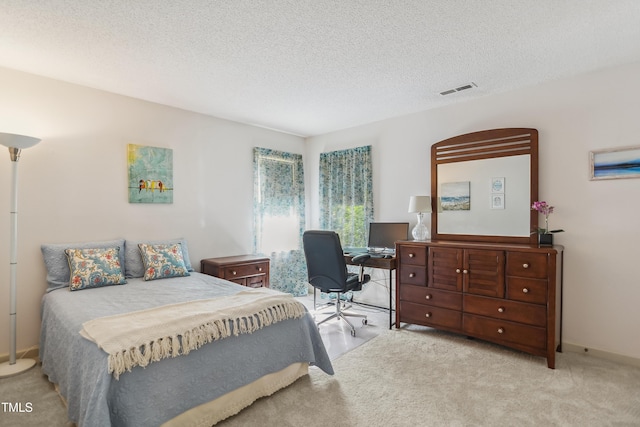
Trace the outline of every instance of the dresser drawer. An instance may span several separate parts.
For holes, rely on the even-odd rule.
[[[247,276],[263,274],[267,271],[269,267],[269,263],[268,262],[264,263],[258,263],[242,265],[237,265],[226,267],[224,269],[224,277],[229,280],[231,280],[235,277],[243,277]]]
[[[423,246],[415,246],[399,245],[399,255],[398,255],[401,265],[413,265],[422,266],[426,267],[427,263],[427,247]]]
[[[520,278],[518,277],[507,277],[507,293],[506,297],[511,300],[521,301],[531,303],[542,304],[546,305],[547,301],[547,281],[545,280]]]
[[[427,326],[441,327],[459,330],[462,324],[462,312],[421,304],[412,303],[401,300],[399,304],[401,313],[401,321],[409,323],[419,324]]]
[[[463,298],[464,304],[464,312],[467,313],[511,321],[537,326],[545,327],[546,323],[546,308],[541,305],[530,304],[493,298],[484,297],[466,294]]]
[[[507,276],[514,276],[543,279],[548,276],[548,263],[547,261],[548,255],[543,253],[523,252],[507,252],[507,265],[506,272]]]
[[[460,293],[444,291],[420,286],[401,285],[400,290],[400,299],[406,301],[422,304],[427,304],[433,306],[455,310],[462,311],[462,294]]]
[[[501,344],[507,344],[524,346],[541,350],[546,350],[546,329],[541,327],[530,326],[512,322],[484,317],[465,313],[463,316],[463,330],[467,334]]]
[[[426,288],[427,281],[426,276],[427,272],[426,267],[422,267],[413,265],[406,265],[402,264],[400,268],[399,273],[400,283],[405,284],[420,285]]]

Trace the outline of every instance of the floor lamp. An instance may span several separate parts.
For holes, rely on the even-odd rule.
[[[16,290],[17,268],[17,211],[18,177],[17,172],[19,156],[22,149],[31,147],[38,143],[40,139],[16,134],[0,133],[0,144],[8,147],[12,164],[12,183],[10,207],[11,226],[10,231],[10,331],[11,336],[9,361],[0,364],[0,378],[9,377],[23,372],[29,369],[35,365],[35,360],[31,359],[21,359],[16,362]]]

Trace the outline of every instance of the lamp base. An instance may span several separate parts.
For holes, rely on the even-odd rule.
[[[36,361],[32,359],[18,359],[15,364],[11,364],[7,362],[0,364],[0,378],[5,378],[17,375],[30,369],[36,364]]]
[[[430,240],[430,234],[428,229],[427,226],[420,222],[413,228],[412,233],[412,235],[414,239],[414,240],[421,241]]]
[[[423,222],[423,213],[419,212],[418,211],[417,216],[418,221],[415,227],[413,228],[412,233],[414,240],[421,241],[430,240],[430,235],[429,231],[427,227]]]

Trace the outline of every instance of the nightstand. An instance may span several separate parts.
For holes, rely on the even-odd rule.
[[[205,259],[201,260],[201,272],[210,275],[225,279],[239,284],[245,286],[254,288],[261,287],[269,287],[269,257],[250,255],[235,256],[214,258]]]

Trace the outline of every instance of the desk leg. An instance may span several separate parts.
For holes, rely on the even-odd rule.
[[[393,308],[392,301],[393,295],[392,278],[392,274],[393,270],[390,269],[389,272],[389,329],[391,329],[394,324],[393,319]]]

